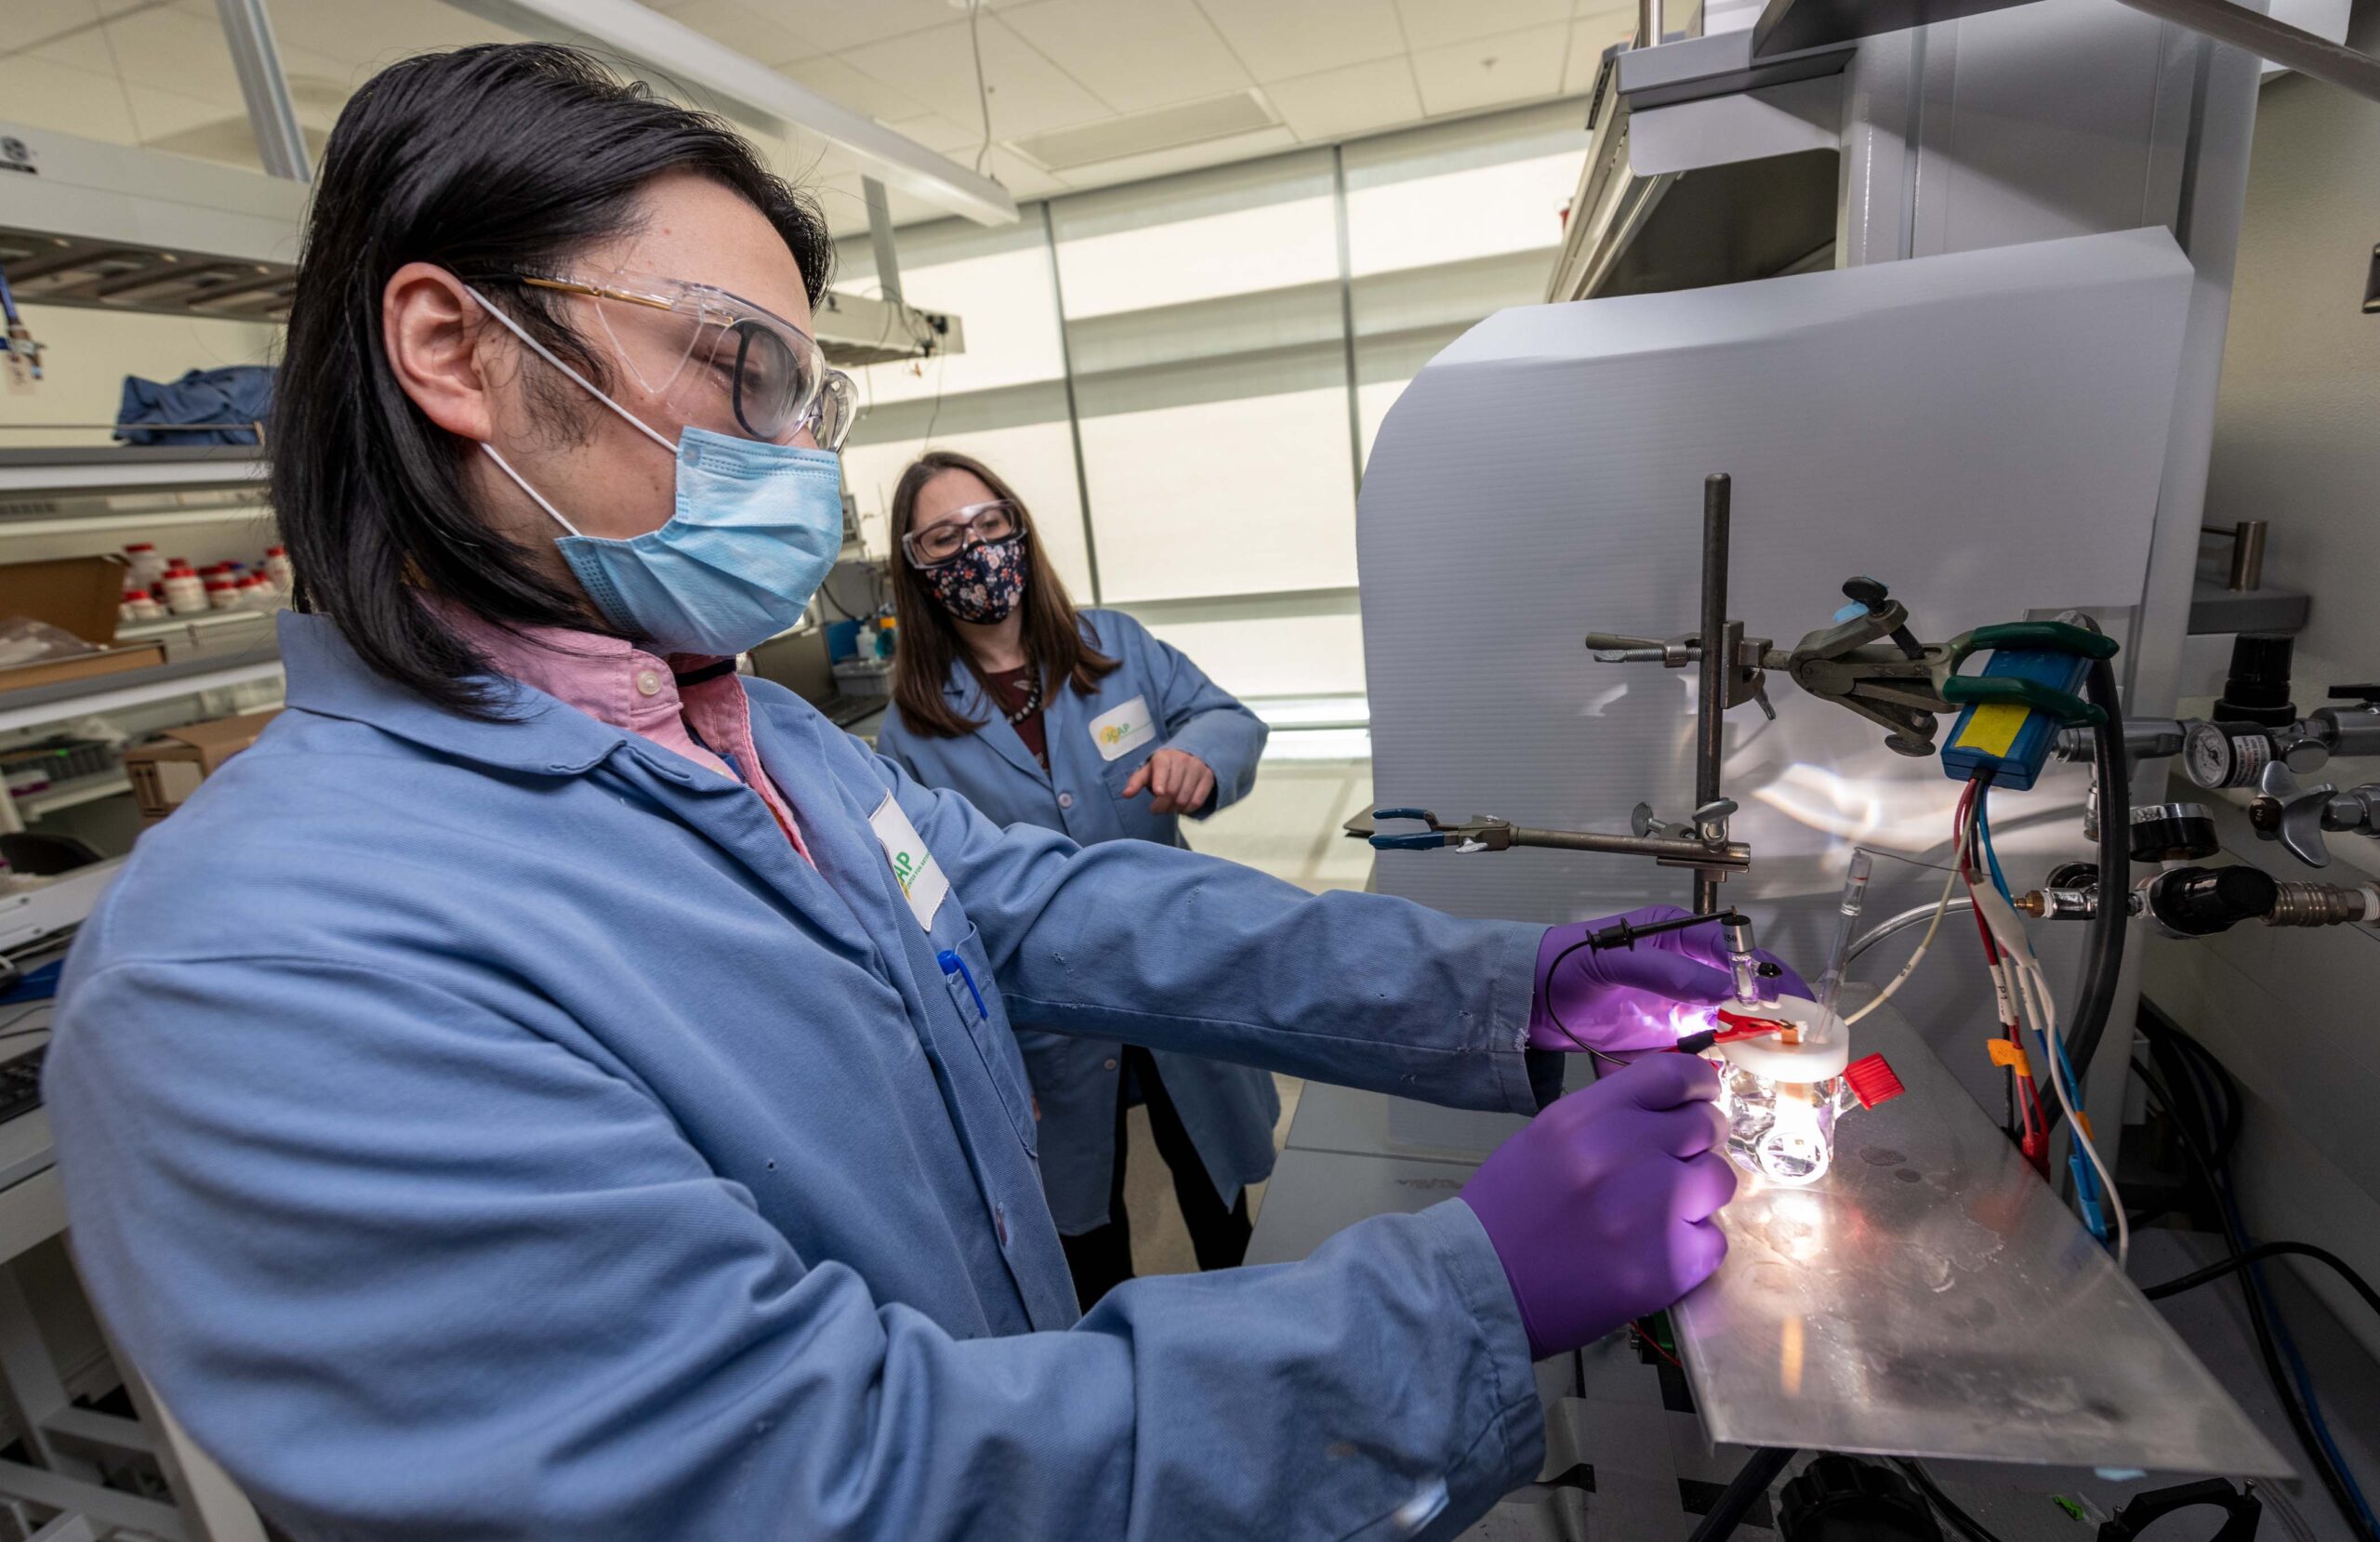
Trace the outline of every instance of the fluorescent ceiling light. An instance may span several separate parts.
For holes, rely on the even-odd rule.
[[[829,99],[694,29],[632,0],[454,0],[460,7],[531,35],[574,34],[599,42],[662,79],[701,88],[732,106],[774,123],[800,128],[830,141],[857,164],[862,173],[936,206],[985,225],[1013,223],[1019,216],[1013,198],[997,183]]]

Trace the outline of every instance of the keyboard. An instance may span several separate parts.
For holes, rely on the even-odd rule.
[[[40,1081],[46,1048],[46,1044],[0,1064],[0,1123],[5,1123],[41,1106],[43,1100]]]

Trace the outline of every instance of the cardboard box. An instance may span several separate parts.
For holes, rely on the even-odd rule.
[[[98,646],[101,652],[39,661],[0,669],[0,692],[77,680],[166,663],[164,643],[155,641],[113,648],[127,565],[120,556],[95,556],[0,565],[0,617],[25,616],[55,626]]]
[[[249,747],[280,709],[204,721],[170,731],[126,752],[124,759],[144,823],[153,824],[165,818],[195,791],[199,784],[237,753]]]

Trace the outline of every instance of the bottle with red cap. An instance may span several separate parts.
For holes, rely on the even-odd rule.
[[[272,545],[266,548],[264,564],[267,576],[274,586],[285,594],[294,588],[294,567],[286,554],[285,546]]]
[[[152,591],[164,575],[167,565],[165,560],[157,554],[153,543],[141,542],[126,545],[125,551],[128,566],[127,587]]]
[[[171,559],[159,583],[166,611],[175,615],[187,615],[204,613],[210,607],[205,582],[185,558]]]
[[[120,625],[134,625],[165,619],[167,613],[145,587],[126,587],[120,607]]]

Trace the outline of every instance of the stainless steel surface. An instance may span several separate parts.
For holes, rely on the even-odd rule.
[[[311,159],[282,64],[265,0],[217,0],[218,16],[231,57],[262,165],[269,176],[304,183],[311,180]]]
[[[2249,55],[2297,72],[2371,100],[2380,101],[2380,61],[2361,52],[2228,0],[2122,0],[2133,8],[2241,48]]]
[[[1734,662],[1727,615],[1732,479],[1726,473],[1712,473],[1705,478],[1702,523],[1700,617],[1698,637],[1701,653],[1698,700],[1695,805],[1699,810],[1721,798],[1721,775],[1725,746],[1725,716]],[[1698,869],[1693,879],[1693,910],[1706,914],[1719,909],[1719,875]]]
[[[1707,1430],[1713,1442],[2007,1462],[2279,1477],[2292,1469],[1905,1022],[1886,1008],[1863,1019],[1858,1049],[1886,1053],[1908,1095],[1844,1120],[1830,1173],[1806,1188],[1780,1188],[1750,1179],[1720,1217],[1731,1251],[1717,1273],[1673,1309],[1673,1318]]]
[[[2304,592],[2272,586],[2249,593],[2235,593],[2215,582],[2200,580],[2192,590],[2186,628],[2189,635],[2225,635],[2244,632],[2301,632],[2310,613],[2310,598]]]
[[[2243,49],[2247,53],[2366,98],[2380,101],[2380,59],[2228,0],[2122,0],[2131,8]],[[1844,44],[1858,39],[2005,8],[2027,0],[1771,0],[1752,30],[1752,53],[1761,59]]]
[[[1637,30],[1633,45],[1639,48],[1659,46],[1665,39],[1665,16],[1663,0],[1639,0]]]
[[[1846,962],[1857,959],[1871,947],[1903,929],[1924,923],[1931,917],[1937,906],[1930,903],[1897,913],[1862,934],[1851,943],[1846,955]],[[1953,897],[1948,908],[1950,913],[1972,910],[1972,901],[1963,897]]]
[[[2258,520],[2239,521],[2233,534],[2233,546],[2227,586],[2232,593],[2253,592],[2261,586],[2268,522]]]

